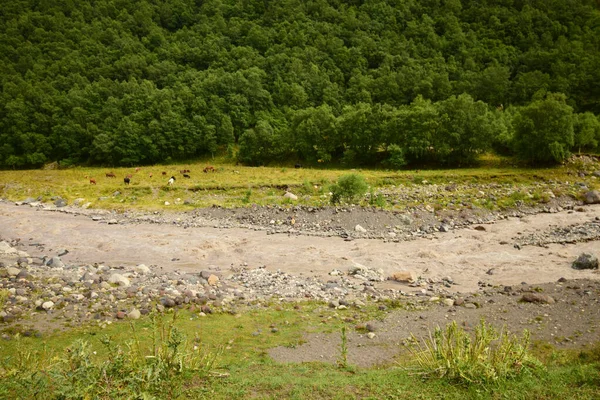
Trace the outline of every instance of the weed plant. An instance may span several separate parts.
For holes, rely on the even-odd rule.
[[[425,376],[443,378],[465,384],[487,384],[514,378],[524,374],[530,374],[541,368],[542,364],[529,353],[530,333],[525,329],[522,339],[510,334],[503,330],[499,333],[482,319],[480,323],[476,328],[474,338],[454,321],[443,330],[438,327],[433,334],[423,344],[414,338],[411,348],[417,368]]]
[[[132,340],[123,348],[116,346],[110,337],[106,336],[101,339],[106,354],[98,355],[92,351],[89,341],[79,339],[66,349],[63,355],[50,357],[47,352],[33,352],[17,343],[18,349],[15,356],[4,360],[0,366],[0,398],[58,398],[65,399],[78,398],[103,399],[126,398],[178,398],[184,395],[185,388],[192,377],[196,381],[204,379],[214,370],[215,364],[221,352],[204,349],[197,337],[194,343],[189,343],[183,333],[174,326],[176,313],[172,320],[166,324],[163,317],[153,317],[151,348],[144,346],[132,324]]]

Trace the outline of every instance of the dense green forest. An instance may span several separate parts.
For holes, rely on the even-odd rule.
[[[167,162],[226,152],[251,166],[286,160],[354,165],[380,165],[396,168],[413,163],[466,165],[482,152],[492,150],[538,163],[561,162],[571,151],[595,151],[600,141],[600,1],[594,0],[146,0],[9,0],[0,2],[0,168],[35,167],[54,160],[65,166],[76,164],[128,165]]]

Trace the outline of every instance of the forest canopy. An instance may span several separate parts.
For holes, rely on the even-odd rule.
[[[227,152],[249,166],[293,159],[316,163],[338,162],[353,165],[381,165],[393,168],[424,162],[445,165],[464,165],[474,162],[478,154],[492,150],[536,163],[560,162],[572,151],[596,151],[600,141],[600,4],[597,0],[259,0],[13,0],[0,3],[0,168],[35,167],[54,160],[65,166],[77,164],[129,165],[168,162]]]

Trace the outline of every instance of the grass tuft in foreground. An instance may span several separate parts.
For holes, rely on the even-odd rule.
[[[21,345],[15,356],[4,360],[0,366],[0,380],[3,384],[0,388],[0,398],[89,398],[102,399],[125,398],[178,398],[182,396],[191,377],[196,381],[205,379],[213,370],[221,351],[207,351],[197,338],[193,343],[189,343],[182,331],[174,326],[175,314],[170,322],[165,323],[164,317],[153,317],[152,321],[153,333],[150,348],[142,344],[132,324],[131,326],[133,339],[127,342],[124,348],[116,345],[110,337],[106,336],[101,339],[104,349],[104,354],[96,354],[86,340],[77,339],[59,356],[49,357],[46,352],[33,352]]]
[[[415,340],[411,350],[418,370],[426,376],[443,378],[465,384],[486,384],[515,378],[523,374],[530,374],[543,368],[542,364],[529,353],[530,336],[526,329],[521,339],[502,330],[499,334],[491,325],[482,320],[476,328],[474,338],[454,321],[443,330],[438,327],[430,338],[423,343]]]

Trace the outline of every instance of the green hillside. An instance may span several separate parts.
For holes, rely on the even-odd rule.
[[[13,0],[0,2],[0,168],[36,167],[54,160],[65,166],[76,164],[135,165],[182,160],[228,152],[246,165],[261,165],[273,162],[340,163],[347,165],[379,165],[396,168],[413,163],[466,165],[490,149],[538,163],[560,162],[572,151],[595,151],[600,141],[600,2],[589,0],[394,0],[347,1],[327,0],[236,0]]]

